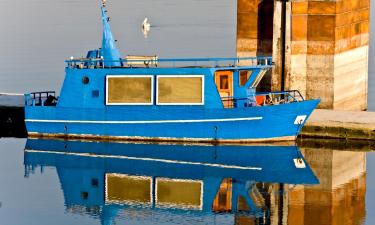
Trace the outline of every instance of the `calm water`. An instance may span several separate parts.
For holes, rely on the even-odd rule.
[[[18,92],[22,93],[44,89],[59,91],[64,74],[64,60],[72,56],[78,57],[84,56],[89,49],[97,49],[101,41],[101,28],[99,11],[97,1],[87,0],[74,1],[70,0],[0,0],[0,27],[1,31],[0,40],[0,92]],[[121,51],[122,55],[134,54],[157,55],[161,57],[232,57],[236,55],[236,2],[228,0],[160,0],[156,1],[148,0],[111,0],[108,6],[112,20],[113,33],[118,40],[118,46]],[[375,38],[372,38],[371,43],[369,72],[369,108],[375,111],[375,55],[374,46]],[[144,38],[141,28],[141,23],[146,16],[153,26],[147,38]],[[374,31],[375,22],[371,26]]]
[[[375,224],[375,152],[368,153],[360,151],[363,147],[342,149],[310,145],[300,148],[293,146],[193,146],[110,143],[66,141],[31,140],[6,138],[0,140],[0,154],[7,157],[0,157],[0,222],[5,225],[42,224],[210,224],[287,224],[291,225],[308,224],[341,224]],[[293,162],[294,158],[303,158],[306,168],[297,168]]]
[[[1,138],[0,146],[0,224],[9,225],[39,224],[270,224],[287,224],[291,225],[314,224],[375,224],[375,153],[365,153],[370,147],[361,146],[348,148],[330,147],[255,147],[242,148],[198,146],[143,145],[96,143],[28,141],[24,139]],[[98,5],[91,0],[72,1],[68,0],[0,0],[0,92],[24,92],[45,89],[59,90],[64,74],[64,60],[71,56],[83,56],[87,50],[97,48],[101,40],[101,30]],[[152,55],[157,54],[161,57],[235,57],[235,45],[236,3],[228,0],[161,0],[157,1],[145,0],[111,0],[109,7],[113,31],[123,55],[139,54]],[[375,38],[371,38],[369,75],[369,108],[375,111]],[[146,15],[154,26],[146,39],[141,33],[140,25]],[[306,169],[297,169],[291,159],[304,156]],[[138,153],[152,151],[152,161],[143,159]],[[94,157],[85,152],[94,153],[101,157]],[[193,152],[201,156],[196,158]],[[375,23],[371,24],[373,32]]]

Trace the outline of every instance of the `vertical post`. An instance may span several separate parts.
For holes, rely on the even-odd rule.
[[[285,56],[286,50],[285,52],[286,42],[285,44],[286,38],[286,1],[288,0],[281,0],[281,26],[280,30],[281,34],[281,47],[280,45],[281,51],[281,56],[280,54],[281,62],[281,77],[280,90],[283,91],[285,90]]]
[[[291,3],[287,0],[276,0],[274,3],[274,23],[273,32],[274,30],[273,39],[273,60],[275,64],[272,71],[271,88],[274,91],[284,90],[290,88],[287,81],[289,76],[290,70],[290,59],[291,25]]]

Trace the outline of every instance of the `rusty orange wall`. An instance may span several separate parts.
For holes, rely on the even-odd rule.
[[[369,39],[369,0],[344,0],[340,1],[310,1],[292,2],[292,43],[292,54],[311,54],[320,55],[335,54],[366,45],[368,45]],[[309,41],[306,43],[302,42]]]
[[[290,82],[288,88],[292,89],[297,88],[301,90],[307,98],[321,98],[321,102],[318,108],[324,108],[344,110],[367,110],[368,53],[369,33],[369,0],[309,1],[304,0],[302,1],[293,1],[291,7],[291,41],[290,45],[291,51],[291,61],[289,77],[285,78]]]
[[[267,75],[265,81],[261,85],[265,87],[264,91],[271,89],[280,90],[284,84],[284,89],[298,89],[307,99],[320,98],[321,102],[318,107],[323,108],[345,110],[367,110],[369,21],[369,0],[297,0],[286,3],[286,21],[285,34],[280,32],[281,28],[281,12],[280,1],[264,0],[237,0],[237,57],[273,55],[275,64],[272,77]],[[285,37],[285,64],[284,71],[282,71],[281,43]]]
[[[269,0],[238,0],[237,3],[237,56],[243,56],[272,55],[273,21],[273,1]]]

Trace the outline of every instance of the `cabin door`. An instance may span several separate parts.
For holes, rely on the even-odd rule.
[[[215,81],[216,85],[224,106],[226,108],[231,107],[233,103],[231,99],[228,97],[232,97],[233,95],[233,72],[231,71],[216,71],[215,74]]]

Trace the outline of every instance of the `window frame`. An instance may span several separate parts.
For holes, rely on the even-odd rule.
[[[156,78],[156,105],[204,105],[205,103],[205,95],[204,97],[205,89],[205,76],[203,75],[157,75]],[[201,89],[201,93],[202,99],[201,97],[201,102],[195,103],[160,103],[159,100],[159,92],[158,94],[159,88],[159,78],[183,78],[186,77],[188,78],[191,77],[201,78],[202,82]]]
[[[154,75],[106,75],[106,105],[154,105]],[[151,78],[151,87],[150,89],[151,93],[150,97],[151,96],[150,102],[140,103],[110,103],[108,102],[109,98],[108,91],[108,87],[109,81],[108,83],[108,78],[123,78],[121,77],[130,78]]]

